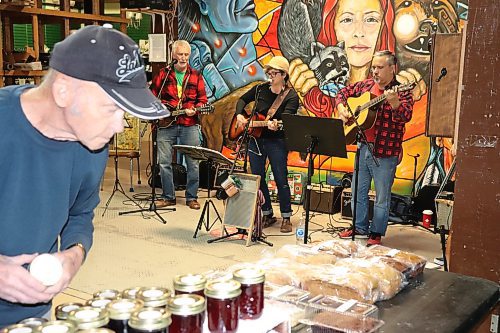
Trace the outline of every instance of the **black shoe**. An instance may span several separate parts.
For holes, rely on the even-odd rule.
[[[271,226],[277,222],[277,218],[271,215],[264,215],[262,221],[262,226],[263,228],[267,228]]]

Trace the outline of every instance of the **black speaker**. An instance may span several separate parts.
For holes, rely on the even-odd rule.
[[[333,214],[340,212],[341,201],[342,187],[340,186],[336,186],[331,190],[319,190],[313,189],[311,190],[310,211],[322,213]],[[303,207],[305,210],[305,199],[303,203]]]
[[[352,219],[352,211],[351,207],[352,195],[351,189],[345,189],[342,191],[341,206],[341,214],[342,218],[351,219]],[[373,191],[369,191],[369,220],[372,220],[373,216],[374,205],[375,197],[375,192]]]

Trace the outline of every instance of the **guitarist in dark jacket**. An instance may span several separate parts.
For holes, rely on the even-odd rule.
[[[249,144],[249,156],[252,173],[261,176],[260,189],[264,193],[265,202],[262,207],[264,217],[263,226],[268,227],[275,223],[277,218],[273,216],[273,211],[268,187],[266,183],[266,161],[269,160],[277,187],[282,222],[280,231],[285,233],[293,231],[290,219],[292,214],[290,190],[287,177],[287,163],[288,151],[284,137],[284,133],[280,125],[282,113],[296,114],[299,106],[298,94],[288,86],[289,71],[289,63],[283,56],[274,56],[264,68],[269,80],[262,84],[253,87],[239,99],[236,108],[236,125],[240,128],[244,128],[247,122],[251,121],[244,109],[249,102],[256,101],[255,110],[257,119],[265,126],[258,137],[251,137]]]
[[[173,119],[169,117],[159,121],[157,138],[158,156],[163,193],[161,199],[156,203],[157,207],[172,206],[176,204],[176,200],[172,168],[172,145],[179,144],[193,146],[201,146],[201,133],[196,108],[208,103],[203,78],[198,72],[189,66],[189,59],[191,52],[190,44],[183,40],[176,40],[172,46],[172,52],[173,64],[161,70],[153,79],[151,87],[152,92],[170,109],[184,109],[185,113]],[[193,209],[200,209],[200,205],[197,200],[199,183],[199,165],[197,161],[185,155],[187,167],[186,200],[186,205]]]
[[[373,152],[379,163],[377,167],[369,153],[368,147],[363,143],[358,143],[359,164],[358,177],[359,187],[353,183],[352,194],[358,189],[357,195],[356,220],[355,230],[347,229],[339,233],[340,238],[351,238],[353,231],[358,238],[368,237],[367,246],[381,244],[381,237],[385,235],[387,228],[391,198],[391,190],[402,151],[402,143],[405,130],[405,124],[411,120],[414,102],[412,97],[411,90],[397,91],[396,70],[397,57],[389,51],[379,51],[374,54],[371,66],[372,78],[350,85],[340,90],[336,98],[339,115],[346,125],[350,125],[353,121],[352,116],[345,106],[347,99],[351,97],[357,97],[367,92],[377,96],[385,93],[385,100],[373,107],[372,111],[377,113],[374,124],[364,131],[369,144],[373,146]],[[375,186],[376,195],[373,218],[370,226],[368,216],[369,200],[368,193],[373,179]]]

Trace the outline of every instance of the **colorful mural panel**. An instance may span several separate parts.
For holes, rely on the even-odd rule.
[[[216,106],[216,112],[201,119],[208,147],[230,154],[234,144],[227,139],[227,130],[238,97],[253,85],[266,79],[263,67],[273,55],[284,55],[290,62],[290,82],[299,95],[303,107],[300,113],[318,117],[337,117],[334,98],[338,90],[348,84],[360,81],[370,76],[371,59],[375,51],[388,49],[396,53],[398,60],[397,80],[401,83],[416,82],[413,94],[416,101],[412,121],[407,125],[403,144],[404,154],[397,170],[394,192],[401,194],[410,194],[413,184],[413,175],[416,174],[418,186],[439,182],[444,176],[450,161],[450,139],[432,138],[424,136],[432,39],[433,33],[452,33],[461,31],[467,16],[468,1],[443,0],[208,0],[182,0],[179,14],[179,37],[190,41],[192,49],[191,65],[203,73],[209,100]],[[355,146],[348,146],[348,159],[341,159],[317,156],[314,161],[317,172],[313,181],[334,183],[353,168]],[[289,153],[289,168],[306,172],[306,163],[299,153]]]

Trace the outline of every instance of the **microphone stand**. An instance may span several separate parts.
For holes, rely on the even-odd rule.
[[[176,208],[170,207],[156,208],[156,179],[155,172],[157,168],[157,140],[158,120],[154,120],[151,124],[152,130],[152,174],[151,189],[152,187],[151,196],[151,202],[148,208],[143,208],[127,212],[120,212],[119,215],[132,214],[132,213],[141,212],[147,211],[154,212],[163,224],[166,224],[166,220],[158,213],[158,210],[167,211],[176,211]],[[172,69],[172,65],[167,66],[167,70],[165,78],[160,88],[158,93],[157,98],[161,100],[160,98],[161,92],[169,76]]]
[[[352,194],[352,199],[354,203],[352,211],[352,241],[356,240],[355,239],[356,224],[357,196],[358,189],[359,169],[359,151],[363,142],[367,146],[371,156],[376,166],[378,167],[379,163],[373,152],[373,148],[368,142],[365,134],[358,122],[355,114],[351,109],[345,97],[344,98],[345,104],[347,109],[353,120],[357,131],[356,140],[357,144],[357,148],[355,158],[355,169],[354,186],[355,190]]]

